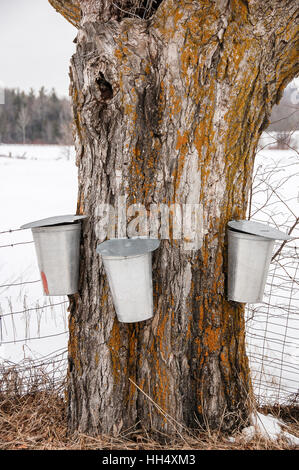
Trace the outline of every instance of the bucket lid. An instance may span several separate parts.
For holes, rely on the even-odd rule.
[[[256,222],[249,220],[241,220],[237,221],[233,220],[233,221],[228,222],[228,226],[232,229],[237,231],[246,233],[267,238],[281,240],[289,240],[294,238],[268,225]]]
[[[21,229],[25,229],[41,227],[48,226],[63,224],[68,224],[73,223],[79,220],[87,218],[87,216],[85,215],[62,215],[60,216],[56,216],[43,219],[35,221],[25,224],[20,227]]]
[[[156,239],[134,238],[132,239],[113,239],[107,240],[97,246],[96,251],[102,255],[105,256],[125,257],[141,255],[156,250],[160,244],[160,240]]]

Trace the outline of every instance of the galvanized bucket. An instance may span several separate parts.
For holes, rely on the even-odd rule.
[[[153,316],[153,299],[152,276],[152,251],[158,248],[160,241],[156,239],[145,239],[138,238],[134,239],[112,239],[104,242],[97,246],[97,251],[102,257],[110,288],[118,320],[125,323],[129,323],[143,321],[149,319]]]
[[[69,295],[78,292],[79,268],[80,239],[81,231],[81,224],[79,221],[87,216],[60,216],[58,217],[53,217],[33,222],[22,226],[21,228],[31,228],[34,241],[38,264],[44,291],[44,295],[49,296]]]
[[[262,302],[266,282],[273,251],[275,240],[287,240],[292,238],[284,233],[267,225],[251,221],[242,220],[244,221],[232,221],[228,223],[228,299],[238,302],[245,303],[253,303]]]

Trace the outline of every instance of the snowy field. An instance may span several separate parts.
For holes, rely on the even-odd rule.
[[[261,403],[285,403],[294,398],[299,392],[299,240],[295,239],[288,243],[282,251],[280,256],[271,264],[264,295],[263,303],[248,305],[246,329],[247,339],[247,347],[255,392]],[[299,132],[292,134],[289,150],[270,150],[275,144],[275,135],[265,133],[260,142],[260,150],[256,156],[255,167],[256,177],[253,186],[253,193],[251,213],[251,219],[268,223],[285,232],[290,230],[299,214]],[[298,225],[292,232],[292,237],[299,237]],[[275,248],[274,253],[280,247],[279,242]]]
[[[56,352],[59,354],[66,350],[68,334],[66,305],[67,297],[43,297],[33,242],[0,249],[0,305],[2,342],[0,348],[0,357],[16,363],[27,357],[36,359]],[[7,145],[1,144],[0,149],[0,195],[2,203],[0,209],[0,232],[11,229],[17,229],[24,223],[54,215],[75,213],[77,193],[77,169],[74,162],[75,156],[73,147],[51,146]],[[0,246],[32,241],[31,230],[24,230],[0,235]],[[18,284],[32,281],[39,281],[20,286],[4,287],[8,284]],[[10,312],[21,312],[10,316]],[[43,339],[30,339],[48,336]],[[52,307],[49,304],[59,304]]]
[[[0,233],[0,299],[1,329],[0,358],[16,363],[25,358],[40,359],[66,353],[68,333],[67,318],[67,297],[43,297],[31,234],[28,229],[11,233]],[[295,259],[295,248],[299,240],[295,240],[283,251],[284,257],[280,263],[272,263],[263,303],[250,306],[247,313],[248,349],[256,393],[267,401],[278,401],[298,390],[299,380],[299,306],[298,283],[291,282],[289,278],[297,274],[298,264]],[[54,215],[75,213],[77,194],[77,172],[73,147],[50,146],[12,145],[0,144],[0,232],[18,228],[24,223]],[[294,222],[299,206],[299,179],[298,164],[299,132],[292,135],[291,148],[284,150],[269,149],[274,143],[273,135],[265,133],[256,160],[255,168],[257,173],[254,188],[251,215],[254,220],[268,222],[287,232]],[[294,237],[299,235],[298,230],[293,232]]]

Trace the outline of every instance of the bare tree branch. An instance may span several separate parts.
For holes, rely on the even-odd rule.
[[[272,261],[277,258],[288,241],[286,239],[280,246],[273,256],[272,257],[271,261]],[[288,235],[292,235],[291,234],[296,227],[298,226],[299,222],[299,217],[297,217],[294,223],[290,229],[289,228]]]

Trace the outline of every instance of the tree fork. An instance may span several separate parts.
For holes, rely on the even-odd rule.
[[[110,2],[95,0],[73,2],[50,0],[65,17],[70,3],[81,9],[76,52],[71,61],[71,93],[73,101],[79,181],[78,212],[90,216],[84,224],[82,243],[80,293],[70,298],[70,328],[68,388],[69,429],[90,433],[116,433],[137,425],[151,432],[173,434],[179,426],[158,411],[146,395],[179,424],[193,428],[204,422],[212,428],[230,430],[247,419],[252,398],[249,368],[245,350],[244,305],[226,301],[225,277],[226,269],[226,226],[228,221],[245,217],[257,142],[269,118],[272,106],[279,98],[285,85],[298,73],[296,15],[296,5],[286,1],[192,1],[164,0],[150,19],[126,18],[118,20]],[[151,204],[198,204],[202,209],[202,231],[195,242],[195,249],[185,250],[188,240],[163,240],[153,259],[154,302],[155,314],[153,319],[139,324],[122,324],[117,321],[101,259],[95,253],[96,246],[101,240],[94,229],[99,221],[97,209],[102,202],[115,205],[124,194],[128,205],[141,202],[149,211]]]

